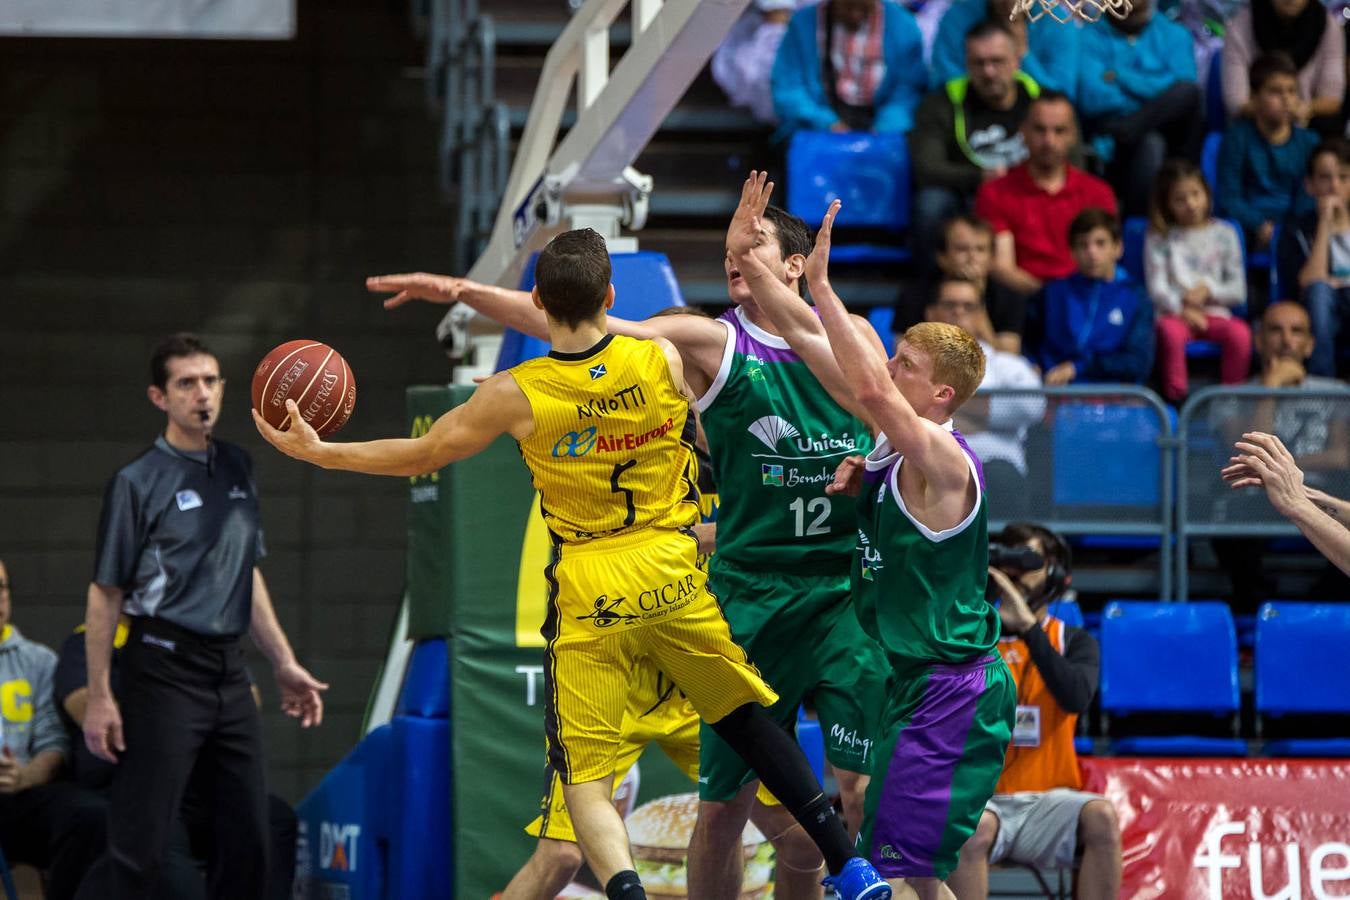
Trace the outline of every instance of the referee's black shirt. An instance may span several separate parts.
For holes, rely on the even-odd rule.
[[[161,436],[146,451],[115,474],[106,489],[99,530],[94,583],[121,588],[124,594],[123,611],[130,615],[160,618],[199,634],[209,636],[241,635],[248,630],[251,614],[253,567],[264,552],[251,459],[241,447],[213,439],[204,453],[176,450]]]

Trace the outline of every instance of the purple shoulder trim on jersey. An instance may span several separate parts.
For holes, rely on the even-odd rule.
[[[965,438],[958,429],[953,428],[952,433],[958,443],[962,448],[970,457],[974,461],[980,487],[982,493],[986,492],[986,486],[982,463],[978,456],[972,449]]]
[[[735,331],[735,352],[744,356],[753,354],[756,358],[766,363],[801,362],[801,358],[793,350],[768,346],[751,335],[743,326],[733,308],[724,313],[721,318],[729,322]]]

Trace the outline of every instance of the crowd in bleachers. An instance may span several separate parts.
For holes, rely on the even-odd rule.
[[[792,157],[808,133],[839,133],[839,141],[868,134],[890,154],[900,136],[903,209],[857,218],[890,226],[884,236],[909,263],[893,319],[896,332],[921,319],[947,279],[969,280],[981,296],[990,346],[1027,357],[1048,385],[1102,381],[1152,384],[1169,402],[1180,404],[1192,390],[1191,368],[1204,367],[1226,385],[1247,382],[1253,371],[1253,334],[1273,301],[1293,300],[1307,311],[1311,345],[1301,374],[1285,382],[1336,375],[1342,320],[1350,306],[1350,146],[1345,142],[1346,34],[1341,14],[1312,0],[1254,0],[1249,4],[1138,0],[1124,20],[1105,15],[1098,22],[1010,19],[1012,0],[829,0],[788,10],[792,0],[759,0],[718,54],[713,73],[732,99],[774,126],[772,141],[786,155],[790,197],[794,195]],[[824,210],[820,209],[792,209],[810,220]],[[848,209],[839,221],[847,244]]]

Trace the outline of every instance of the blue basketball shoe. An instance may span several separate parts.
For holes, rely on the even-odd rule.
[[[823,884],[833,890],[840,900],[890,900],[892,893],[890,886],[884,881],[870,863],[862,857],[854,857],[848,861],[838,874],[824,878]]]

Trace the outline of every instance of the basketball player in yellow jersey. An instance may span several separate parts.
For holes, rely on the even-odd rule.
[[[552,352],[485,380],[467,402],[445,414],[421,437],[345,444],[322,442],[291,403],[288,431],[273,429],[254,413],[260,434],[285,454],[327,468],[396,476],[422,475],[479,452],[503,432],[516,438],[540,496],[542,512],[558,548],[547,575],[552,590],[545,625],[545,720],[550,763],[559,774],[582,851],[611,899],[646,900],[630,854],[623,822],[609,800],[632,661],[644,654],[673,680],[705,721],[744,759],[816,842],[845,900],[890,898],[890,889],[854,849],[796,742],[763,712],[777,698],[734,642],[698,561],[693,529],[699,513],[689,413],[681,358],[671,343],[606,335],[606,314],[614,299],[609,258],[602,237],[584,228],[559,235],[539,255],[533,301],[547,316]]]

